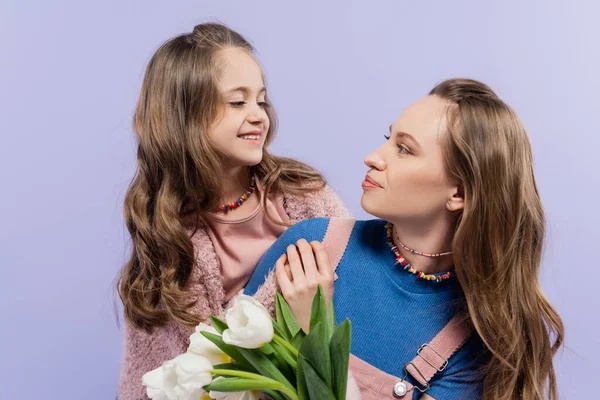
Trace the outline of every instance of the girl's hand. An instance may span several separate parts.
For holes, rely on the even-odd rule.
[[[310,327],[310,317],[313,299],[317,291],[319,285],[321,285],[325,296],[327,308],[333,298],[334,286],[334,275],[329,258],[324,246],[319,241],[314,241],[309,244],[305,239],[301,239],[294,245],[288,246],[287,253],[281,256],[276,263],[276,276],[278,284],[300,327],[307,333]]]

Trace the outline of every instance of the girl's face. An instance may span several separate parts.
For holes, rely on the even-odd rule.
[[[231,168],[256,165],[261,162],[263,155],[263,149],[270,123],[266,110],[269,105],[266,102],[266,92],[261,69],[253,57],[245,51],[237,48],[227,48],[220,51],[219,57],[222,64],[222,73],[218,83],[218,88],[225,103],[219,116],[210,129],[208,134],[217,150],[225,156],[225,167]]]
[[[448,104],[437,96],[428,96],[414,103],[405,109],[399,117],[390,127],[389,138],[381,147],[366,157],[365,164],[370,168],[363,184],[364,191],[361,202],[363,209],[373,215],[389,221],[398,222],[409,220],[420,221],[433,220],[451,211],[457,211],[463,207],[462,196],[456,183],[450,178],[446,167],[440,139],[445,129],[445,114]]]

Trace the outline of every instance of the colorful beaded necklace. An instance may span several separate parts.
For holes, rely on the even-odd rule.
[[[387,236],[387,241],[396,258],[396,263],[403,267],[403,269],[417,276],[417,278],[437,282],[441,282],[455,276],[455,272],[453,271],[446,272],[435,274],[427,274],[414,268],[401,254],[393,239],[393,224],[389,223],[386,224]],[[402,245],[403,248],[415,254],[431,257],[437,257],[443,255],[451,254],[451,252],[430,254],[418,252]]]
[[[219,209],[224,212],[228,212],[230,210],[235,209],[241,206],[250,196],[256,189],[255,180],[254,176],[253,176],[247,189],[244,194],[242,194],[238,200],[219,206]]]

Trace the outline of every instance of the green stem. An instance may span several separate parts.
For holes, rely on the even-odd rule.
[[[297,349],[287,341],[276,334],[273,336],[273,340],[284,347],[288,350],[297,358],[298,354],[299,354]]]
[[[298,396],[295,392],[291,390],[282,383],[270,378],[257,374],[243,371],[219,369],[215,369],[210,372],[215,375],[220,375],[237,377],[255,380],[261,382],[269,384],[270,388],[277,390],[281,392],[287,396],[292,400],[298,400]]]
[[[236,370],[222,369],[215,369],[210,372],[214,375],[221,375],[237,377],[256,380],[261,381],[274,381],[273,379],[257,374],[249,372]]]
[[[276,389],[285,395],[291,400],[297,400],[299,399],[297,394],[293,391],[287,388],[285,385],[281,384],[280,385],[282,386],[278,389]]]
[[[293,369],[296,374],[297,371],[297,357],[295,357],[285,348],[281,345],[275,342],[274,341],[273,346],[278,355],[279,353],[280,357],[282,357],[285,362]]]

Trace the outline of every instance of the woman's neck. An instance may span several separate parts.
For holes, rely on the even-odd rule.
[[[390,221],[394,225],[393,236],[393,241],[402,255],[414,268],[427,274],[432,274],[449,271],[453,266],[453,261],[452,254],[436,257],[428,257],[412,253],[402,247],[402,244],[413,250],[430,254],[443,253],[451,251],[451,247],[453,232],[453,220],[444,216],[438,220],[434,221]]]

